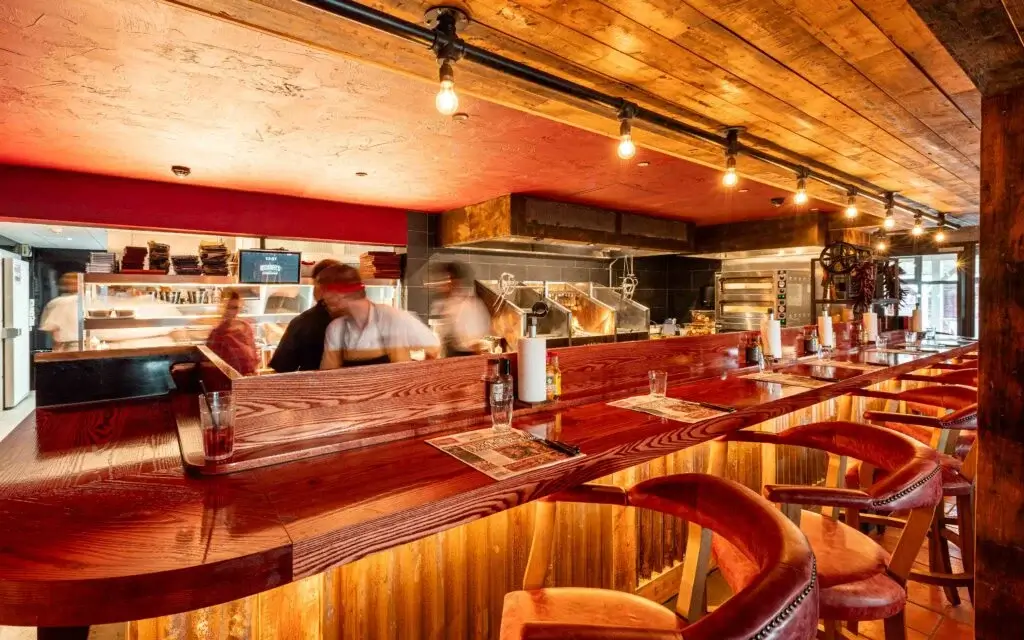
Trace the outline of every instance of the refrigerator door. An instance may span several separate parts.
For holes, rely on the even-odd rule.
[[[3,367],[4,409],[14,407],[28,395],[30,387],[30,327],[29,323],[30,309],[29,267],[27,262],[17,258],[3,258],[3,292],[4,296],[3,339]]]

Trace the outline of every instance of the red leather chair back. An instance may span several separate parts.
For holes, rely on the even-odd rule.
[[[909,411],[916,411],[926,414],[932,413],[935,407],[954,410],[963,408],[976,404],[978,395],[976,389],[964,386],[943,384],[906,390],[897,394],[900,400],[907,402]]]
[[[711,530],[726,539],[758,567],[758,574],[748,587],[737,593],[720,607],[684,630],[683,638],[697,640],[727,638],[814,638],[818,616],[816,571],[812,552],[800,529],[762,497],[735,482],[705,474],[683,474],[651,479],[628,489],[628,501],[631,506],[651,509],[676,516]]]

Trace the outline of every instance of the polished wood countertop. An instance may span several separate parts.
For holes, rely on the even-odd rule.
[[[139,619],[198,608],[254,594],[397,545],[483,517],[733,431],[976,349],[976,343],[933,354],[838,354],[837,359],[870,360],[890,366],[871,371],[831,369],[840,381],[814,390],[741,379],[744,370],[671,387],[668,395],[737,407],[736,412],[691,426],[609,406],[604,401],[536,412],[516,419],[516,427],[552,433],[580,446],[586,457],[502,481],[494,481],[416,438],[218,477],[195,477],[184,473],[170,398],[146,399],[34,412],[0,444],[0,625],[66,626]],[[791,365],[801,372],[808,363]]]

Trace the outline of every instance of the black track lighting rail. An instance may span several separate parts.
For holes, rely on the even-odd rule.
[[[441,20],[436,29],[410,22],[368,6],[345,0],[298,0],[303,3],[338,16],[420,45],[452,61],[463,59],[515,78],[607,109],[610,116],[618,119],[623,112],[632,112],[630,118],[676,134],[730,148],[727,136],[703,130],[657,112],[642,107],[625,99],[595,90],[465,42],[456,33],[451,20]],[[805,157],[798,162],[770,154],[737,141],[732,148],[737,152],[846,192],[855,191],[858,196],[882,205],[886,204],[888,190]],[[926,206],[904,197],[895,195],[895,207],[939,224],[940,216]],[[945,221],[945,227],[959,229],[959,224]]]

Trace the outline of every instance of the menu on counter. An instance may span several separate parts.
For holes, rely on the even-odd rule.
[[[550,466],[572,459],[582,457],[584,453],[573,456],[550,448],[543,442],[520,430],[512,429],[501,433],[490,427],[473,431],[434,438],[426,442],[496,480],[500,480],[516,476],[533,470]]]
[[[660,417],[686,423],[695,423],[728,414],[724,412],[695,403],[673,398],[648,395],[641,395],[607,403],[611,406],[647,413]]]
[[[770,372],[760,372],[745,375],[741,377],[744,378],[764,382],[776,383],[786,385],[810,388],[821,388],[832,383],[828,381],[820,380],[805,376],[790,374]]]
[[[940,349],[916,348],[867,348],[862,352],[867,353],[875,352],[876,353],[885,353],[910,355],[926,353],[940,353]]]

